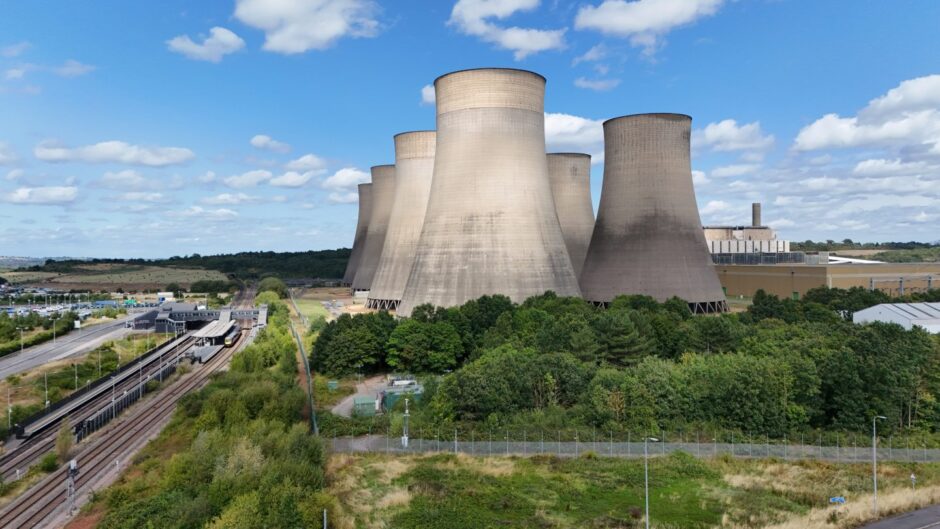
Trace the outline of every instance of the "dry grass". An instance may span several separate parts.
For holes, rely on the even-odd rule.
[[[337,505],[335,526],[341,529],[351,529],[361,527],[372,529],[385,529],[389,527],[388,522],[393,514],[406,507],[411,502],[411,494],[407,489],[395,484],[395,480],[409,471],[415,465],[411,458],[388,458],[380,456],[355,457],[345,454],[337,454],[329,458],[326,467],[326,473],[329,484],[328,492],[339,500]]]

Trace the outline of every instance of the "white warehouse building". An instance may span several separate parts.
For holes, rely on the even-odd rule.
[[[915,325],[923,328],[932,334],[940,334],[940,303],[923,303],[908,303],[880,304],[854,313],[853,322],[857,324],[875,322],[896,323],[909,330]]]

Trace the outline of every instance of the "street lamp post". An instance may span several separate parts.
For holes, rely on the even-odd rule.
[[[54,346],[56,342],[56,324],[59,319],[61,319],[61,316],[52,319],[53,340],[53,342]]]
[[[885,420],[886,416],[875,415],[872,420],[872,448],[873,482],[873,511],[876,515],[878,511],[877,498],[878,491],[877,472],[877,419]]]
[[[23,327],[17,327],[17,329],[20,333],[21,341],[21,353],[23,352],[24,348],[24,334],[25,328]]]
[[[649,484],[648,461],[648,441],[658,442],[658,438],[648,437],[644,437],[644,485],[645,507],[645,525],[646,529],[649,529],[650,525],[649,494]]]

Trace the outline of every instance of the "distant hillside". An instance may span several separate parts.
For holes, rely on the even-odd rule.
[[[343,276],[351,250],[346,248],[341,249],[300,252],[246,252],[206,256],[195,254],[188,256],[175,256],[168,259],[123,259],[47,260],[44,264],[27,267],[31,271],[42,272],[67,273],[74,272],[78,267],[96,263],[162,266],[185,268],[200,268],[217,271],[241,279],[256,279],[266,275],[275,275],[284,279],[299,278],[312,278],[337,279]]]

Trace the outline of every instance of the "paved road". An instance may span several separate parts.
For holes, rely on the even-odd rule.
[[[940,528],[940,505],[934,505],[934,506],[893,517],[865,526],[860,529],[929,529]]]
[[[63,337],[57,338],[56,343],[48,342],[27,348],[23,351],[8,355],[0,358],[0,379],[8,376],[32,369],[38,366],[54,361],[88,352],[107,341],[117,339],[129,332],[124,323],[137,315],[132,315],[114,321],[85,328],[78,331],[72,331]]]

